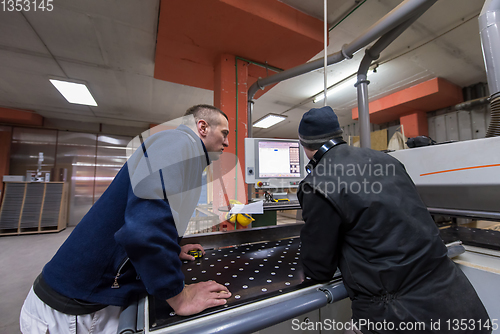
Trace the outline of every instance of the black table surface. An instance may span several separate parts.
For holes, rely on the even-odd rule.
[[[445,243],[450,243],[456,241],[461,241],[465,245],[475,246],[495,250],[500,250],[500,231],[483,229],[475,228],[471,227],[461,226],[447,225],[449,226],[440,226],[440,235]]]
[[[176,315],[166,302],[150,297],[149,320],[151,330],[173,325],[249,303],[275,296],[309,286],[314,283],[305,278],[299,261],[300,249],[300,238],[294,238],[230,247],[214,250],[207,250],[205,256],[194,261],[184,261],[182,269],[185,275],[185,285],[205,281],[212,280],[226,286],[232,294],[226,305],[209,309],[197,315],[185,317]]]
[[[286,239],[235,246],[214,250],[207,250],[205,256],[194,261],[184,261],[182,269],[185,275],[186,285],[204,281],[213,280],[226,286],[232,294],[226,305],[208,309],[196,315],[186,317],[176,315],[166,301],[156,299],[150,296],[149,319],[150,331],[184,322],[239,306],[303,288],[314,284],[305,277],[299,261],[300,249],[300,241],[298,237]],[[478,246],[496,250],[500,250],[500,231],[488,230],[458,226],[440,226],[440,236],[446,244],[460,240],[466,245]],[[334,278],[341,277],[338,272]]]

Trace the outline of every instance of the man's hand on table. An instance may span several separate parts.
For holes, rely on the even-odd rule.
[[[209,281],[205,282],[202,282],[185,286],[181,293],[167,300],[168,304],[173,308],[177,315],[185,316],[198,313],[208,308],[223,305],[227,303],[227,300],[231,295],[228,289],[224,286],[213,281]]]

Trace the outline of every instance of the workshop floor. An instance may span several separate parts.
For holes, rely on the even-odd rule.
[[[73,226],[64,230],[58,233],[51,233],[32,235],[8,236],[0,237],[0,334],[11,334],[20,333],[19,326],[19,314],[25,298],[29,291],[33,282],[41,271],[46,262],[50,260],[60,246],[73,230]]]
[[[20,333],[19,326],[19,313],[25,298],[34,280],[41,271],[46,262],[50,260],[60,246],[66,239],[74,228],[70,227],[58,233],[50,233],[34,235],[6,236],[0,238],[0,334],[11,334]],[[296,223],[295,209],[291,213],[281,212],[277,214],[277,224]]]

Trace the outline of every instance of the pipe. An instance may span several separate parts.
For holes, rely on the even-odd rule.
[[[485,137],[489,137],[500,136],[500,93],[492,94],[490,106],[491,108],[491,118],[489,126]]]
[[[487,75],[488,84],[491,95],[491,120],[485,137],[500,136],[500,23],[500,0],[486,0],[478,19],[479,23],[481,42]]]
[[[484,105],[489,103],[490,99],[489,97],[483,97],[476,99],[467,101],[456,105],[451,107],[450,110],[452,111],[465,110]]]
[[[422,6],[430,2],[434,3],[435,0],[405,0],[399,5],[361,34],[352,42],[343,46],[341,50],[327,57],[327,64],[330,65],[337,63],[343,60],[352,58],[353,54],[369,44],[408,19],[413,16],[414,11],[419,9]],[[258,80],[248,89],[248,100],[252,101],[255,94],[259,89],[263,89],[267,86],[276,83],[307,73],[322,67],[324,62],[323,58],[311,62],[303,64],[277,74]],[[248,124],[248,130],[252,125],[251,118]],[[250,110],[247,114],[251,115]],[[249,139],[252,136],[248,135]]]
[[[327,52],[328,40],[328,31],[329,33],[327,26],[328,25],[327,20],[327,0],[324,0],[324,102],[323,106],[327,106],[327,87],[328,89],[327,80],[327,60],[328,56]]]
[[[252,99],[248,99],[247,104],[247,136],[248,138],[252,138],[253,127],[252,123],[253,109],[254,103]],[[252,186],[252,184],[247,184],[248,203],[250,199],[254,197]],[[243,172],[246,173],[246,170]],[[246,169],[246,165],[245,168]]]
[[[372,62],[374,60],[378,59],[382,51],[386,48],[407,29],[424,13],[438,0],[432,0],[423,5],[412,14],[414,15],[406,21],[400,24],[385,34],[371,47],[365,51],[365,55],[360,64],[357,75],[358,80],[355,85],[357,88],[357,92],[360,132],[360,147],[371,148],[370,127],[369,105],[368,94],[368,86],[367,73]]]
[[[332,283],[304,295],[276,304],[271,305],[245,313],[244,316],[237,316],[229,317],[227,321],[218,319],[201,322],[195,326],[176,330],[176,334],[195,333],[225,333],[229,334],[242,333],[252,333],[306,313],[316,310],[334,302],[344,299],[348,297],[347,291],[342,283]]]
[[[138,305],[137,300],[129,305],[121,312],[119,317],[117,334],[131,334],[136,333],[137,321],[138,309]]]
[[[496,212],[486,211],[482,211],[462,210],[456,209],[436,208],[432,208],[428,207],[427,209],[431,215],[441,215],[458,217],[477,218],[481,218],[491,220],[500,220],[500,213]]]
[[[360,135],[360,148],[371,148],[370,122],[369,110],[368,105],[368,86],[369,82],[366,78],[366,74],[362,75],[358,75],[358,82],[356,83],[357,91],[357,97],[359,117]]]

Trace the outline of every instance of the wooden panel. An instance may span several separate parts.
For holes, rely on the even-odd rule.
[[[55,183],[53,184],[47,184],[47,186],[44,203],[43,209],[41,217],[41,228],[50,227],[57,227],[58,225],[62,199],[63,191],[63,183]]]
[[[0,218],[0,231],[5,230],[18,230],[24,196],[25,188],[25,183],[5,183],[5,192],[3,198],[1,209]]]
[[[40,216],[42,205],[45,188],[45,183],[26,183],[26,189],[20,224],[21,231],[24,229],[38,229],[39,226]]]
[[[385,128],[384,130],[380,130],[372,132],[371,135],[371,148],[375,150],[386,150],[388,145],[387,131]]]
[[[7,182],[5,185],[5,192],[0,211],[0,235],[27,234],[46,232],[56,232],[65,228],[67,220],[66,210],[67,206],[67,197],[66,184],[62,182]]]
[[[371,141],[371,148],[375,150],[386,150],[388,146],[388,144],[387,129],[385,129],[376,131],[370,133]],[[350,136],[351,144],[355,146],[359,146],[360,137],[358,136],[352,136],[351,138]]]

